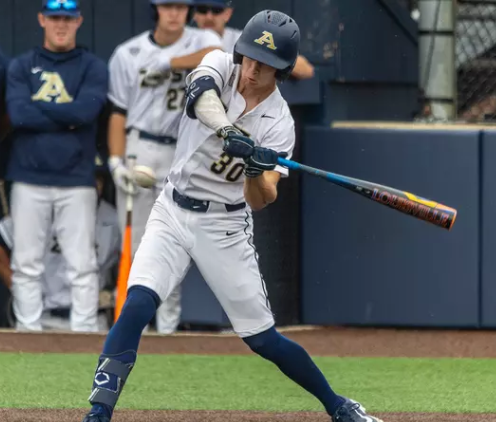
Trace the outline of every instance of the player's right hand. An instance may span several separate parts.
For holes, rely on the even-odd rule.
[[[117,156],[111,156],[108,162],[109,166],[115,186],[120,189],[127,194],[133,195],[133,196],[137,194],[137,188],[131,172],[124,164],[122,158]]]
[[[230,156],[236,158],[241,158],[245,159],[249,158],[252,154],[255,146],[254,141],[247,136],[240,130],[233,126],[227,126],[217,131],[217,135],[224,140],[223,151],[227,153]]]

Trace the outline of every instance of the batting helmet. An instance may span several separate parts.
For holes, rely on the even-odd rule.
[[[150,0],[150,2],[152,10],[152,18],[154,22],[158,22],[158,16],[157,5],[168,4],[181,4],[189,6],[189,11],[187,17],[187,24],[191,21],[193,13],[194,0]]]
[[[282,81],[288,78],[294,68],[299,53],[300,39],[300,31],[296,22],[290,16],[278,11],[266,10],[255,14],[246,25],[234,48],[234,52],[233,56],[235,64],[241,64],[243,55],[244,56],[277,69],[276,78]]]

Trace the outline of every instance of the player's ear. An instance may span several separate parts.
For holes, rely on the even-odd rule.
[[[226,24],[228,23],[232,16],[233,12],[233,8],[229,7],[230,8],[226,8],[224,12],[224,19]]]
[[[40,27],[45,28],[45,17],[41,12],[39,13],[38,14],[38,20]]]
[[[83,16],[79,16],[77,19],[77,28],[79,29],[82,24],[84,20]]]

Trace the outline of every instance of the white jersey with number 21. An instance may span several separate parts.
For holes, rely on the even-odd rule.
[[[229,204],[236,204],[244,201],[243,184],[244,184],[243,161],[227,156],[222,150],[223,142],[213,131],[198,120],[192,120],[184,112],[180,124],[177,148],[169,179],[172,185],[182,194],[196,199]],[[256,107],[242,116],[247,104],[242,96],[237,90],[242,66],[234,64],[232,54],[216,50],[207,54],[201,63],[187,78],[188,85],[198,71],[206,72],[213,77],[221,93],[221,99],[227,111],[228,120],[249,134],[257,146],[274,149],[279,152],[287,152],[290,159],[295,145],[295,131],[294,122],[288,106],[277,87],[272,94]],[[287,175],[287,168],[275,167],[283,176]]]

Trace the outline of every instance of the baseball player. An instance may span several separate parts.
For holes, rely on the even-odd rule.
[[[60,244],[57,239],[57,232],[52,229],[52,235],[48,238],[44,256],[45,270],[41,280],[43,299],[43,313],[41,319],[42,329],[70,330],[69,311],[72,305],[71,292],[71,286],[68,282],[67,275],[69,268],[62,252]],[[103,184],[107,173],[105,166],[99,157],[97,157],[96,173],[97,181],[98,205],[96,225],[96,245],[99,273],[99,283],[100,291],[108,285],[112,267],[118,263],[121,240],[116,211],[112,205],[102,199]],[[10,269],[10,259],[14,244],[13,235],[13,222],[11,217],[7,216],[0,220],[0,277],[6,286],[10,288],[12,281],[12,273]],[[98,321],[98,327],[100,331],[108,330],[108,325],[104,315]]]
[[[145,230],[146,221],[170,168],[176,147],[177,130],[185,99],[185,79],[188,72],[196,67],[208,52],[222,47],[220,37],[213,31],[187,27],[192,11],[193,0],[151,0],[151,6],[156,26],[153,31],[147,31],[123,43],[116,48],[110,60],[110,87],[109,98],[113,105],[109,128],[109,163],[117,189],[116,200],[122,230],[124,230],[126,219],[126,196],[133,193],[132,249],[135,253]],[[161,307],[157,315],[157,328],[160,333],[169,334],[176,330],[179,320],[179,298],[177,290]],[[148,189],[134,185],[129,188],[128,182],[133,180],[131,171],[126,167],[126,157],[131,154],[136,156],[136,164],[151,167],[157,178],[156,188]]]
[[[207,29],[211,29],[218,33],[222,39],[224,52],[233,53],[236,42],[241,34],[240,30],[227,26],[232,16],[233,10],[231,6],[232,0],[195,0],[195,7],[194,20],[199,28]],[[290,75],[297,79],[311,79],[314,75],[314,66],[304,57],[299,55],[297,59],[296,64]]]
[[[142,330],[153,316],[156,308],[182,281],[193,259],[226,312],[235,331],[254,352],[273,363],[288,377],[320,400],[334,422],[378,422],[376,418],[367,415],[360,404],[335,393],[305,350],[276,331],[265,285],[259,269],[253,239],[252,211],[260,210],[276,200],[279,177],[287,175],[287,170],[277,165],[279,155],[291,157],[295,141],[294,123],[288,107],[275,82],[289,77],[297,58],[300,39],[299,27],[292,18],[280,12],[267,10],[257,14],[248,22],[236,44],[233,55],[220,51],[209,53],[188,77],[187,99],[179,130],[178,147],[169,177],[150,214],[145,233],[134,259],[128,282],[128,295],[119,319],[109,332],[95,372],[93,388],[88,401],[93,405],[84,422],[108,422],[122,390],[135,363]]]
[[[95,252],[95,228],[97,197],[95,189],[94,161],[96,153],[96,137],[98,117],[105,103],[108,86],[108,70],[105,62],[76,44],[77,32],[83,20],[77,0],[44,0],[37,19],[44,31],[44,47],[36,47],[12,60],[9,66],[7,78],[7,107],[12,127],[12,150],[5,179],[12,181],[11,205],[14,245],[12,256],[12,289],[18,330],[41,331],[42,297],[41,278],[44,271],[45,245],[54,227],[63,253],[69,267],[68,278],[72,288],[71,329],[75,331],[97,331],[98,293],[97,262]]]

